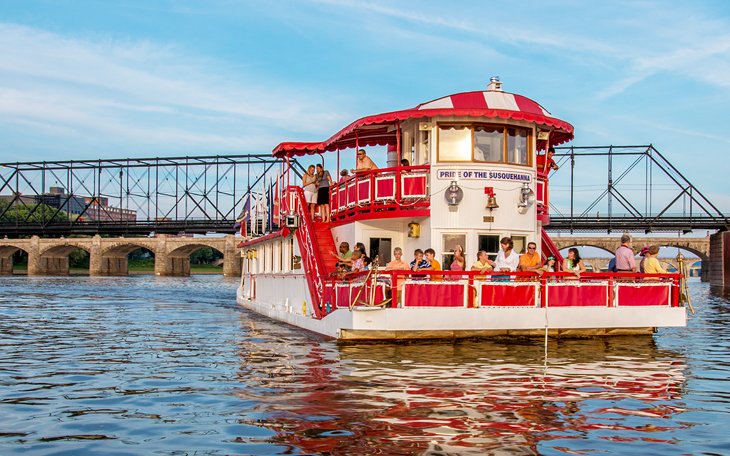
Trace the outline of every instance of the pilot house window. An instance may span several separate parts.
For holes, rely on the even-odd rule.
[[[531,166],[530,141],[530,130],[526,128],[508,127],[497,125],[455,125],[439,125],[438,152],[438,161],[443,162],[473,162],[504,163]]]

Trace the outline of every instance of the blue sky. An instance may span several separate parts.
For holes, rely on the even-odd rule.
[[[500,75],[505,90],[531,97],[576,128],[575,145],[654,144],[724,211],[730,212],[727,121],[730,90],[730,2],[718,1],[531,1],[524,2],[362,1],[164,1],[2,0],[0,10],[0,161],[267,152],[284,140],[322,140],[357,117],[409,107],[454,92],[484,89],[491,75]]]

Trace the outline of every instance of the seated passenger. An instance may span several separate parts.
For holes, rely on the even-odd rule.
[[[536,250],[536,242],[528,242],[527,253],[521,255],[518,266],[518,270],[526,272],[535,272],[543,266],[542,261],[540,255]]]
[[[353,262],[352,256],[353,252],[349,250],[349,242],[341,242],[339,246],[339,254],[332,252],[329,253],[338,259],[337,265],[343,265],[348,271],[351,267]]]
[[[564,259],[563,266],[563,271],[570,272],[574,273],[579,278],[581,273],[586,272],[586,268],[580,256],[577,248],[570,248],[568,254],[567,258]]]
[[[483,273],[487,272],[491,272],[493,269],[494,262],[489,259],[486,251],[481,250],[477,254],[477,260],[472,265],[470,269],[472,271],[477,271]],[[486,279],[486,276],[476,276],[477,279]]]
[[[409,167],[410,165],[410,163],[408,159],[404,158],[402,159],[401,160],[400,165],[404,167]]]
[[[660,248],[656,245],[650,245],[645,256],[644,268],[644,272],[648,274],[666,274],[669,272],[663,268],[657,258]]]
[[[441,271],[442,269],[440,263],[435,258],[435,253],[434,249],[430,248],[424,251],[426,260],[431,264],[431,269],[435,271]],[[430,280],[443,280],[443,275],[432,275]]]
[[[354,250],[352,254],[352,272],[359,272],[365,270],[365,265],[364,256],[360,250]]]

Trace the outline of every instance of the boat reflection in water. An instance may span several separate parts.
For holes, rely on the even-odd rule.
[[[681,397],[685,383],[685,361],[678,353],[658,349],[651,337],[549,342],[547,364],[543,346],[534,342],[465,342],[456,344],[380,345],[339,346],[311,341],[292,346],[282,337],[278,353],[254,353],[254,346],[242,347],[246,357],[242,373],[251,385],[252,376],[259,378],[259,387],[240,394],[264,405],[254,423],[276,431],[275,442],[311,453],[352,454],[526,454],[599,450],[622,445],[650,445],[653,452],[673,445],[671,432],[683,426],[675,420],[682,409]],[[274,365],[280,366],[278,371],[267,370]]]

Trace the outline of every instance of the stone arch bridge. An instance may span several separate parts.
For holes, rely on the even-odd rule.
[[[168,237],[163,235],[153,238],[103,238],[98,235],[90,238],[41,238],[34,236],[28,239],[0,239],[0,275],[12,274],[13,266],[12,259],[15,252],[22,250],[28,254],[28,275],[67,275],[69,271],[69,253],[81,248],[90,254],[89,274],[97,276],[128,275],[128,254],[140,248],[144,248],[153,252],[155,259],[154,273],[160,276],[188,276],[190,272],[190,255],[200,248],[210,247],[223,253],[223,272],[225,276],[240,276],[242,260],[236,246],[236,238],[231,235],[219,238],[187,237]]]

